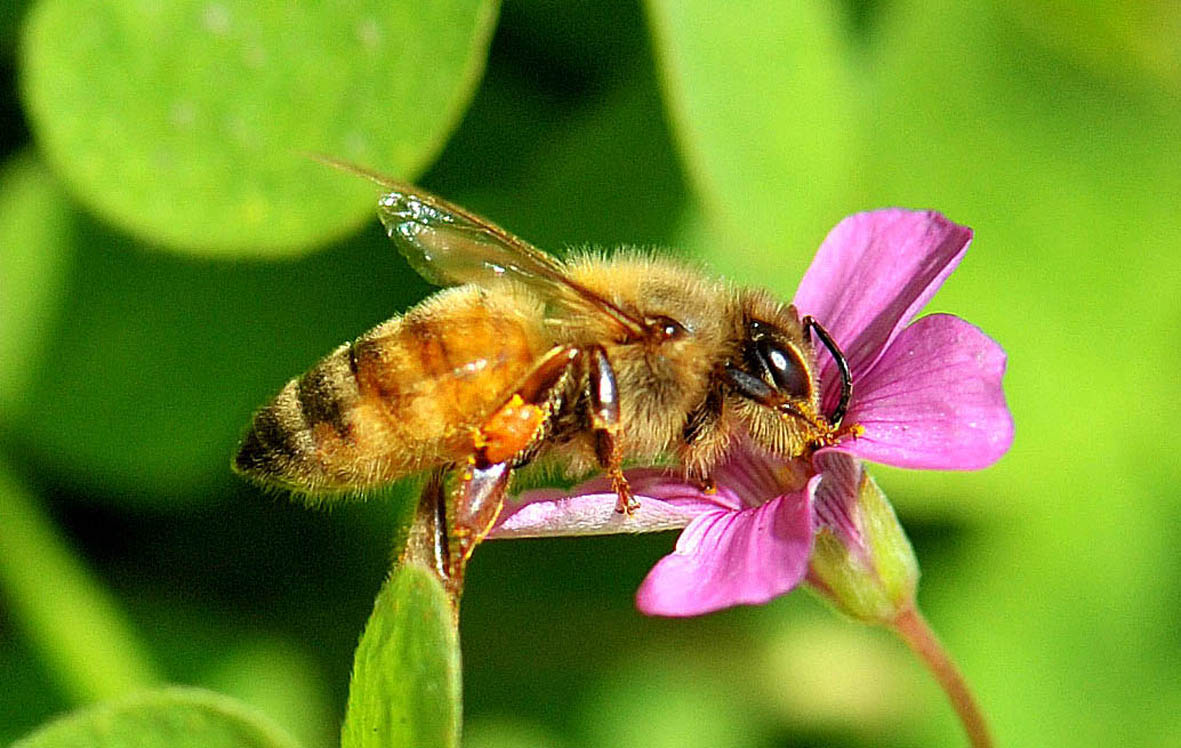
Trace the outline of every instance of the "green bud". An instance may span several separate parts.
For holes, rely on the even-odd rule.
[[[844,455],[834,455],[833,471],[825,470],[816,497],[820,526],[817,532],[806,582],[843,613],[867,623],[890,624],[902,613],[913,608],[919,574],[918,564],[910,543],[887,498],[858,461]]]

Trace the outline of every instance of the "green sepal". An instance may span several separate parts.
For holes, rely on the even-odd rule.
[[[859,538],[846,537],[832,528],[824,527],[817,532],[808,573],[808,584],[845,614],[867,623],[887,624],[895,620],[900,613],[913,607],[919,578],[919,566],[912,547],[887,498],[870,475],[861,468],[857,500],[849,513]]]

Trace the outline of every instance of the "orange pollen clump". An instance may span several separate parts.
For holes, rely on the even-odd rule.
[[[546,411],[538,406],[524,403],[519,395],[514,395],[510,400],[488,419],[486,423],[478,430],[473,440],[477,449],[482,449],[484,457],[488,462],[493,464],[508,461],[532,444],[540,431],[546,419]]]

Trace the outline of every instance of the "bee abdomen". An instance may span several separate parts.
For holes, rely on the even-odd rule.
[[[496,293],[468,286],[444,290],[401,316],[381,324],[352,343],[340,347],[300,378],[288,382],[276,398],[257,414],[235,460],[235,468],[253,479],[311,494],[351,492],[379,485],[418,471],[465,458],[472,449],[472,429],[498,407],[549,346],[531,319],[540,318],[539,308],[520,313],[520,304],[508,287]]]
[[[255,414],[251,428],[244,439],[235,459],[235,469],[261,482],[278,484],[310,492],[340,490],[371,482],[358,460],[349,416],[359,400],[351,343],[341,346],[298,379],[290,380],[274,400]]]

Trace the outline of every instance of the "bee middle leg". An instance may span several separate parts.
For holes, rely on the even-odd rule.
[[[640,507],[622,470],[623,455],[619,436],[620,408],[617,384],[613,368],[602,346],[593,346],[589,351],[589,389],[591,410],[590,415],[597,461],[605,471],[617,496],[616,512],[631,515]]]
[[[451,574],[453,578],[462,579],[463,571],[475,548],[490,532],[501,512],[512,471],[521,456],[528,453],[543,437],[566,378],[581,358],[582,350],[567,346],[551,349],[503,404],[472,433],[472,451],[456,470],[457,478],[451,497],[448,526],[455,543],[452,552]]]

